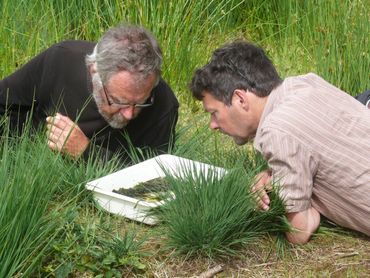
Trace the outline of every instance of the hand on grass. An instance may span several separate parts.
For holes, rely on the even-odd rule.
[[[270,201],[270,199],[267,193],[272,189],[272,183],[271,185],[272,178],[272,174],[270,170],[265,170],[267,171],[260,172],[257,176],[256,174],[255,180],[256,182],[252,188],[252,192],[255,193],[256,198],[258,206],[260,209],[267,210],[269,209]]]
[[[59,112],[54,117],[50,116],[46,118],[47,128],[48,146],[53,150],[59,151],[66,154],[71,156],[74,158],[78,158],[85,150],[89,144],[89,140],[83,132],[69,117],[61,115]]]

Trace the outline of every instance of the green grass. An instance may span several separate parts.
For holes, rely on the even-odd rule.
[[[250,187],[254,184],[254,177],[258,173],[259,167],[253,169],[235,168],[224,174],[219,170],[193,164],[189,165],[183,164],[181,173],[173,174],[163,167],[170,185],[170,195],[164,197],[165,203],[157,212],[158,216],[165,228],[168,240],[167,245],[178,252],[191,257],[201,255],[212,258],[237,255],[237,250],[246,245],[269,233],[278,233],[283,234],[290,229],[285,218],[285,207],[283,201],[277,197],[276,190],[271,193],[272,206],[268,212],[256,210],[257,206]],[[244,165],[243,161],[239,160],[239,165]]]
[[[230,175],[224,185],[234,193],[228,195],[225,187],[217,183],[193,192],[191,186],[186,187],[189,193],[202,198],[187,200],[203,204],[204,209],[197,211],[192,207],[187,209],[180,203],[185,221],[168,221],[178,236],[172,236],[164,226],[150,229],[109,215],[96,209],[89,194],[83,191],[85,182],[105,175],[117,169],[119,165],[115,162],[104,165],[92,160],[87,163],[76,163],[50,151],[46,146],[44,135],[9,140],[3,137],[0,143],[0,276],[35,276],[96,275],[117,276],[118,272],[131,276],[186,276],[197,275],[216,261],[201,258],[185,262],[179,257],[172,257],[165,236],[171,237],[170,246],[195,254],[223,254],[237,253],[240,258],[224,259],[226,276],[244,275],[248,277],[341,275],[355,278],[357,274],[366,276],[370,251],[369,241],[353,233],[337,235],[318,234],[308,246],[294,248],[290,259],[273,259],[276,252],[275,237],[255,241],[243,248],[234,243],[249,241],[243,232],[244,224],[235,220],[249,211],[248,203],[237,206],[235,211],[226,214],[223,208],[231,206],[232,201],[241,203],[247,196],[241,194],[250,186],[252,174],[267,166],[255,155],[250,146],[236,147],[230,139],[210,131],[207,126],[208,116],[203,113],[200,104],[191,99],[187,86],[195,68],[207,62],[212,51],[226,42],[242,37],[253,41],[265,48],[283,77],[313,71],[352,95],[370,88],[370,55],[368,50],[370,27],[370,6],[367,0],[340,1],[260,0],[161,1],[157,0],[70,1],[52,0],[33,1],[21,0],[17,1],[3,0],[0,4],[0,59],[0,78],[5,77],[51,44],[64,39],[83,39],[96,41],[106,29],[122,21],[142,24],[152,31],[162,46],[164,57],[163,75],[173,88],[181,103],[178,130],[179,139],[174,154],[230,169],[245,169],[242,175]],[[195,232],[184,226],[184,222],[196,227],[208,226],[208,233],[213,232],[213,239],[202,245],[206,229],[200,228]],[[212,211],[208,208],[208,195],[221,198]],[[181,240],[188,232],[193,238],[194,246]],[[202,220],[189,218],[192,212],[208,216]],[[354,255],[344,259],[339,256],[349,248]],[[147,154],[133,152],[133,157],[139,161]],[[152,254],[148,257],[140,253],[142,247]],[[163,232],[157,239],[151,232]],[[212,221],[216,216],[223,220],[218,223]],[[233,186],[238,183],[245,183],[247,187]],[[176,217],[169,212],[166,217]],[[240,228],[240,233],[231,233]]]
[[[65,230],[66,236],[54,240],[50,255],[43,258],[43,266],[40,272],[41,276],[50,275],[54,275],[58,277],[66,277],[73,274],[78,276],[84,273],[88,273],[92,275],[104,275],[100,277],[119,277],[123,271],[129,272],[130,271],[141,272],[147,267],[141,261],[147,255],[139,249],[145,241],[145,238],[140,238],[137,234],[136,228],[131,226],[121,234],[116,233],[112,233],[112,226],[105,218],[110,218],[105,215],[100,215],[97,219],[97,223],[81,219],[84,215],[79,216],[81,222],[75,221],[65,226]],[[91,218],[91,211],[86,215]]]
[[[37,264],[49,242],[58,234],[58,227],[57,222],[49,222],[50,218],[52,217],[61,221],[62,214],[57,214],[58,208],[53,212],[50,215],[46,214],[50,199],[57,189],[59,182],[58,177],[50,173],[56,171],[44,171],[48,169],[58,168],[58,158],[54,157],[48,152],[39,153],[39,149],[36,147],[37,143],[31,145],[26,135],[24,138],[16,139],[1,138],[1,147],[0,151],[1,163],[0,177],[1,181],[0,194],[1,203],[0,210],[0,224],[1,228],[0,237],[0,266],[1,264],[0,276],[5,277],[9,275],[14,274],[24,269],[25,262],[31,258],[35,259],[34,263]],[[39,160],[32,160],[37,156]]]
[[[117,169],[115,160],[102,166],[97,160],[86,163],[81,163],[71,160],[49,150],[42,132],[33,135],[26,126],[25,133],[20,137],[10,137],[5,122],[3,126],[5,131],[0,138],[0,159],[1,163],[0,172],[0,247],[0,277],[10,277],[21,274],[27,276],[36,271],[41,271],[43,263],[57,254],[56,246],[60,241],[66,250],[70,244],[77,244],[70,239],[71,231],[70,227],[77,227],[80,208],[89,205],[89,199],[83,190],[85,183],[97,176],[106,174]],[[86,227],[83,227],[84,233],[79,233],[78,237],[94,238]],[[123,240],[129,239],[133,242],[131,232],[123,236]],[[134,245],[123,242],[127,245],[126,249],[134,249]],[[103,241],[99,241],[94,245],[101,245]],[[115,237],[118,245],[120,237]],[[68,255],[65,259],[71,261]]]

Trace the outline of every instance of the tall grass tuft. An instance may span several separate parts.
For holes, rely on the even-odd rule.
[[[102,164],[97,161],[90,161],[86,163],[69,159],[48,149],[44,132],[31,132],[30,124],[26,124],[22,135],[18,136],[10,133],[7,118],[2,116],[1,120],[0,153],[0,262],[0,277],[11,277],[15,275],[27,276],[40,270],[44,259],[53,255],[53,244],[66,236],[67,226],[76,221],[80,207],[86,202],[87,195],[83,193],[83,186],[86,181],[108,173],[117,169],[115,161],[108,163]]]
[[[204,50],[204,46],[200,46],[206,38],[206,44],[224,30],[228,29],[233,23],[233,18],[238,11],[241,1],[237,0],[229,0],[191,1],[187,0],[171,1],[152,0],[104,1],[93,0],[89,1],[72,0],[67,2],[58,0],[29,2],[23,0],[14,5],[10,0],[4,0],[0,8],[2,15],[0,22],[3,29],[0,33],[3,45],[7,52],[0,48],[0,55],[4,57],[3,62],[0,66],[0,72],[10,73],[15,68],[23,64],[33,56],[52,44],[61,40],[70,39],[80,39],[97,41],[105,30],[121,22],[139,24],[149,29],[157,38],[163,50],[164,58],[163,75],[171,84],[175,91],[183,91],[189,81],[189,76],[194,68],[202,59],[204,52],[198,52],[199,48]],[[178,94],[185,101],[193,101],[186,94]]]
[[[45,253],[49,244],[56,235],[65,221],[64,215],[66,211],[58,213],[59,209],[68,203],[58,204],[53,212],[48,213],[48,204],[58,186],[61,182],[60,175],[55,175],[61,169],[60,158],[51,154],[52,153],[41,146],[41,141],[36,137],[31,141],[28,136],[17,138],[9,138],[6,133],[1,137],[0,157],[1,161],[0,174],[0,263],[0,277],[9,277],[19,272],[26,273],[30,268],[26,262],[32,257],[33,265],[37,264]]]
[[[164,57],[163,73],[166,80],[171,84],[180,100],[194,111],[200,109],[189,96],[185,85],[190,81],[194,69],[206,63],[212,51],[220,45],[235,38],[243,37],[262,45],[272,58],[282,76],[301,74],[314,71],[335,85],[352,94],[362,91],[369,87],[370,54],[366,50],[369,43],[370,24],[368,24],[369,7],[364,0],[344,1],[324,1],[314,0],[310,1],[288,0],[265,1],[217,0],[206,1],[180,0],[176,2],[155,0],[101,1],[96,0],[88,1],[71,0],[67,2],[58,0],[48,1],[44,0],[33,2],[22,0],[15,4],[8,0],[2,0],[0,4],[1,17],[0,44],[0,55],[2,59],[0,66],[0,75],[5,76],[53,43],[67,39],[80,39],[96,41],[106,29],[123,21],[143,25],[153,32],[162,46]]]
[[[336,86],[353,95],[369,88],[370,56],[368,51],[370,27],[369,20],[369,8],[368,1],[359,0],[349,1],[323,1],[317,0],[307,1],[291,0],[263,1],[253,0],[243,2],[243,10],[240,10],[240,14],[244,14],[244,32],[247,38],[251,39],[264,47],[270,55],[283,76],[291,75],[304,74],[311,71],[315,72]]]
[[[125,15],[125,19],[135,23],[144,25],[155,34],[160,42],[164,52],[165,62],[163,68],[164,77],[169,80],[176,91],[182,90],[183,91],[189,81],[189,75],[202,59],[209,41],[221,31],[228,29],[232,22],[233,16],[238,13],[238,9],[242,1],[230,0],[191,1],[187,0],[172,1],[150,0],[142,1],[128,1]],[[182,101],[191,102],[191,99],[185,95],[180,95]],[[202,51],[199,50],[202,43]]]
[[[257,172],[253,170],[247,170],[241,167],[229,170],[225,175],[221,175],[219,170],[211,168],[198,168],[195,164],[191,165],[184,165],[182,173],[175,175],[168,172],[166,176],[170,184],[171,193],[166,199],[165,204],[155,212],[163,224],[168,238],[168,246],[176,249],[177,252],[192,256],[202,255],[212,257],[236,255],[240,247],[252,242],[258,238],[269,233],[284,233],[290,229],[284,215],[285,211],[284,203],[279,198],[274,190],[271,195],[272,205],[269,211],[264,212],[257,210],[255,200],[250,190]]]

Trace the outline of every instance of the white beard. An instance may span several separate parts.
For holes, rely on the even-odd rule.
[[[100,77],[98,73],[93,73],[91,77],[92,81],[92,86],[93,90],[92,94],[98,108],[99,112],[112,128],[120,129],[124,127],[128,124],[129,121],[125,118],[118,112],[114,114],[109,114],[103,111],[101,108],[104,105],[106,105],[103,101],[101,93],[100,93],[103,88]]]

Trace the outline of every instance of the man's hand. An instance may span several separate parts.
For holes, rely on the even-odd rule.
[[[48,146],[53,150],[59,151],[66,154],[70,155],[74,158],[78,158],[85,150],[89,144],[89,140],[79,127],[69,118],[58,113],[54,117],[50,116],[46,118],[47,128]]]
[[[287,218],[293,229],[294,230],[286,234],[288,241],[294,244],[302,244],[307,243],[310,239],[312,235],[317,229],[320,223],[320,213],[314,208],[312,207],[304,211],[286,214]],[[256,196],[258,205],[261,209],[265,210],[269,210],[270,200],[267,192],[272,189],[272,174],[270,170],[266,170],[256,175],[255,180],[256,182],[252,188],[252,192],[254,192]]]
[[[272,174],[270,170],[265,170],[267,171],[260,172],[257,176],[256,174],[255,180],[256,182],[252,188],[252,192],[256,194],[257,201],[259,208],[263,209],[264,210],[268,210],[269,208],[270,200],[268,195],[267,192],[272,189],[271,180],[272,182]]]

